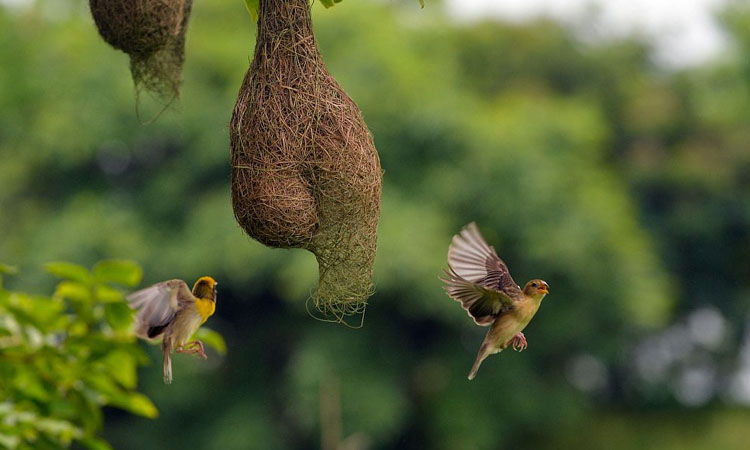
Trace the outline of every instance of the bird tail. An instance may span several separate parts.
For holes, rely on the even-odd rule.
[[[479,368],[484,359],[492,353],[489,348],[489,344],[485,341],[481,346],[471,370],[468,375],[469,381],[474,379]]]
[[[163,350],[163,378],[165,384],[171,384],[172,380],[171,348],[171,339],[165,339],[162,344]]]

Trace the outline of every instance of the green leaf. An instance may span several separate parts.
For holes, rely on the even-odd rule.
[[[88,285],[72,281],[62,281],[57,286],[55,290],[54,297],[65,299],[79,300],[85,302],[91,300],[91,292]]]
[[[119,302],[117,303],[108,303],[105,305],[104,314],[107,322],[114,330],[126,330],[133,322],[133,311],[124,303]]]
[[[225,341],[222,335],[214,330],[202,327],[194,334],[193,339],[197,339],[202,341],[208,346],[212,348],[221,355],[225,354],[227,349]]]
[[[91,284],[91,276],[88,270],[82,266],[66,262],[53,262],[45,265],[45,269],[49,272],[61,278],[80,282],[86,284]]]
[[[259,0],[244,0],[245,4],[246,7],[253,21],[257,21],[258,17],[259,4]]]
[[[100,302],[110,303],[113,302],[120,302],[125,301],[121,292],[107,285],[97,284],[94,289],[94,295],[96,300]]]
[[[136,365],[135,358],[126,351],[120,350],[114,350],[106,356],[98,361],[116,381],[124,387],[130,389],[135,388],[137,381]]]
[[[66,398],[62,397],[57,397],[52,400],[48,405],[48,409],[51,416],[69,420],[71,419],[75,419],[77,415],[77,411],[75,407]],[[58,377],[58,383],[60,380],[69,381],[65,377]]]
[[[104,282],[111,282],[127,286],[135,286],[140,283],[142,276],[142,270],[140,266],[133,261],[127,260],[105,260],[96,264],[93,268],[93,273],[97,281]]]
[[[128,411],[134,414],[149,418],[156,418],[158,415],[158,410],[151,400],[143,394],[136,392],[128,393],[125,397],[113,400],[112,404]]]
[[[50,398],[50,394],[34,369],[30,367],[18,367],[13,380],[13,386],[18,392],[23,394],[23,395],[41,402],[47,402]]]
[[[29,312],[36,320],[36,324],[41,328],[45,329],[52,326],[59,325],[61,322],[61,314],[64,308],[63,303],[54,299],[46,297],[38,297],[31,297],[31,307]]]
[[[48,418],[37,418],[34,424],[37,429],[54,436],[62,442],[62,443],[67,444],[73,439],[82,435],[82,430],[74,425],[73,423],[67,421]]]
[[[78,337],[85,336],[89,334],[89,327],[86,322],[78,318],[75,322],[71,323],[67,331],[68,335],[72,337]]]

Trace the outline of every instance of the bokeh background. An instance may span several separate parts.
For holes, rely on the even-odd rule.
[[[189,29],[182,101],[152,124],[142,125],[136,117],[126,55],[109,48],[97,35],[85,2],[77,0],[0,1],[0,261],[21,269],[5,286],[37,292],[49,291],[55,280],[41,270],[45,261],[65,260],[88,266],[103,258],[130,258],[144,265],[144,284],[176,277],[191,280],[208,273],[220,281],[218,311],[208,324],[227,338],[227,355],[210,354],[208,362],[176,356],[174,385],[162,385],[159,348],[147,347],[154,363],[139,371],[139,384],[161,411],[154,421],[108,408],[102,434],[116,449],[287,449],[741,449],[750,441],[750,333],[750,6],[729,1],[715,16],[727,43],[721,54],[685,68],[662,63],[654,54],[655,43],[640,33],[599,40],[591,22],[455,20],[441,2],[383,1],[347,0],[329,10],[314,4],[315,31],[328,68],[359,105],[376,141],[385,173],[374,294],[361,330],[317,321],[306,313],[305,302],[318,277],[314,257],[305,251],[268,249],[246,237],[235,223],[230,206],[228,124],[239,86],[252,56],[255,29],[240,0],[195,1]],[[486,360],[473,383],[465,378],[484,334],[444,292],[438,279],[452,234],[474,219],[522,284],[533,276],[547,279],[552,291],[526,332],[530,349],[520,354],[509,351]]]

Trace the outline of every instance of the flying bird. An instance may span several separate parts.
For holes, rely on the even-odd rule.
[[[493,247],[489,246],[480,233],[475,223],[473,222],[464,227],[461,232],[453,237],[448,253],[448,270],[444,270],[446,278],[440,278],[445,284],[444,288],[449,296],[460,303],[478,326],[491,326],[479,350],[476,360],[468,376],[469,381],[474,378],[483,360],[488,356],[500,352],[511,345],[518,351],[526,349],[528,344],[522,331],[536,314],[542,300],[549,291],[549,286],[545,281],[538,279],[530,280],[522,290],[512,278],[505,263],[500,259]]]
[[[198,354],[203,360],[207,358],[203,343],[199,340],[186,342],[215,311],[218,284],[212,277],[204,276],[196,281],[191,292],[185,281],[177,279],[161,282],[130,294],[127,298],[130,307],[138,311],[135,321],[136,336],[149,340],[161,337],[162,341],[164,383],[171,384],[172,378],[171,353],[175,350],[179,353]]]

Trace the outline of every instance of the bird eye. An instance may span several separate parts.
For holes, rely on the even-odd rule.
[[[532,282],[532,287],[536,288],[537,287],[537,283],[535,281],[533,284]]]

